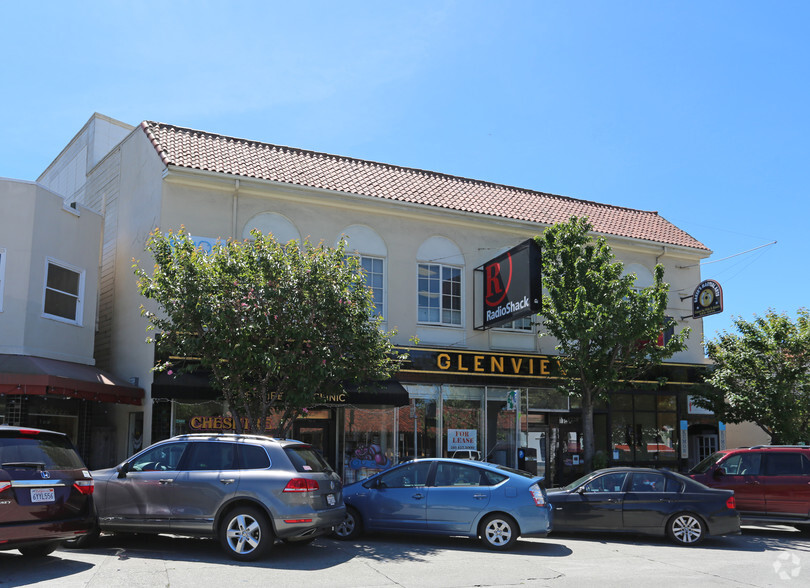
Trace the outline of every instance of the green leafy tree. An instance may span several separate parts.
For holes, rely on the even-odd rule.
[[[158,229],[150,234],[146,247],[156,262],[150,274],[133,262],[140,293],[158,305],[157,313],[142,307],[142,314],[149,319],[149,330],[155,331],[158,357],[182,357],[198,359],[197,366],[161,362],[155,370],[186,371],[199,368],[210,372],[212,385],[223,393],[237,430],[264,434],[267,421],[276,425],[275,435],[288,436],[294,419],[324,396],[339,392],[346,383],[358,384],[389,379],[397,369],[399,357],[394,352],[389,333],[380,331],[381,317],[375,317],[373,301],[356,258],[346,255],[344,240],[335,248],[292,241],[285,246],[255,230],[250,240],[218,243],[209,254],[195,246],[191,238],[181,230],[162,234]]]
[[[713,410],[720,420],[733,423],[753,422],[769,435],[773,444],[791,444],[810,441],[810,315],[806,309],[798,310],[796,321],[771,309],[763,316],[755,316],[753,322],[737,317],[732,321],[738,333],[722,332],[718,337],[706,343],[707,356],[715,363],[705,382],[710,386],[696,397],[697,403]]]
[[[671,325],[671,319],[665,316],[669,286],[663,282],[664,269],[660,264],[655,267],[653,285],[642,289],[634,288],[635,275],[623,275],[623,264],[616,260],[605,238],[591,236],[592,225],[584,218],[573,217],[566,223],[558,223],[548,228],[536,239],[542,250],[542,278],[544,293],[541,315],[546,334],[557,339],[558,358],[563,380],[560,389],[581,399],[583,435],[583,459],[591,467],[594,450],[593,407],[598,399],[608,400],[609,391],[628,386],[630,382],[675,353],[685,349],[689,331],[687,327],[662,344],[658,345],[659,335]]]

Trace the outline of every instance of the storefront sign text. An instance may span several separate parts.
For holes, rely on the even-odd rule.
[[[399,370],[402,373],[439,373],[480,376],[498,376],[544,378],[560,377],[559,362],[553,357],[537,355],[498,354],[494,353],[427,349],[423,348],[398,348],[408,354],[408,359]]]
[[[477,450],[477,430],[473,429],[448,429],[447,446],[448,451],[460,451],[469,450],[473,451]]]

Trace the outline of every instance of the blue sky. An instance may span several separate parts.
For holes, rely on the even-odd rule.
[[[732,328],[732,316],[751,319],[771,308],[791,315],[808,304],[808,164],[810,157],[810,1],[542,1],[412,0],[399,2],[141,1],[133,2],[4,2],[2,26],[0,176],[34,181],[95,111],[134,125],[147,119],[256,140],[453,174],[659,213],[707,245],[714,253],[702,270],[703,277],[717,280],[724,289],[725,313],[704,319],[707,337]]]

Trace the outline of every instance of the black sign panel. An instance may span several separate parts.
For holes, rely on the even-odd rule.
[[[482,267],[483,275],[483,328],[490,328],[526,316],[538,313],[541,309],[542,292],[541,273],[541,255],[539,246],[532,238],[485,263]]]
[[[723,304],[722,289],[718,282],[711,280],[705,280],[697,286],[692,297],[693,307],[692,318],[701,318],[723,312]]]

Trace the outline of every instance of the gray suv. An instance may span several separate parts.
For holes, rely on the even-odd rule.
[[[236,560],[254,560],[266,554],[277,539],[293,544],[305,545],[320,535],[329,533],[343,521],[345,514],[340,477],[312,446],[293,440],[281,440],[262,436],[227,434],[193,434],[177,436],[154,444],[113,468],[93,472],[99,532],[169,533],[180,535],[218,538],[225,551]]]

